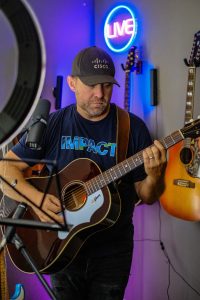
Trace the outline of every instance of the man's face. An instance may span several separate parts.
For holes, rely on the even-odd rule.
[[[68,83],[71,89],[75,92],[77,104],[77,111],[84,117],[91,120],[98,120],[102,118],[107,114],[109,110],[109,106],[112,94],[113,86],[113,84],[109,83],[98,84],[96,85],[90,86],[86,85],[78,78],[69,76],[68,79]]]

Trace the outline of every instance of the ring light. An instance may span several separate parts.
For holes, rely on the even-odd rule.
[[[43,86],[45,76],[46,62],[46,55],[44,42],[41,30],[35,14],[25,0],[0,0],[0,9],[8,20],[14,32],[18,48],[18,69],[14,87],[9,98],[3,106],[0,112],[0,147],[3,146],[13,140],[22,130],[30,118],[34,111],[39,100]]]

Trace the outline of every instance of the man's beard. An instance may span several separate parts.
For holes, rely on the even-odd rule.
[[[96,102],[100,105],[94,107],[95,106],[95,101],[92,103],[88,105],[83,105],[82,109],[83,108],[86,111],[88,115],[92,117],[96,117],[100,116],[104,113],[109,109],[109,103],[107,101],[103,100],[99,101]],[[92,107],[90,106],[94,106]]]

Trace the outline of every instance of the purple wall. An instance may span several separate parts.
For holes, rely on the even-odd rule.
[[[50,100],[52,104],[51,111],[55,110],[55,100],[52,94],[52,90],[56,83],[56,76],[60,75],[64,77],[63,84],[62,107],[74,102],[74,95],[69,89],[66,82],[66,77],[71,71],[71,64],[75,54],[82,48],[94,44],[94,17],[93,0],[88,0],[84,1],[80,0],[71,1],[61,0],[41,0],[29,0],[28,2],[34,11],[39,21],[44,37],[46,48],[47,59],[46,74],[42,97]],[[34,300],[39,299],[48,300],[49,297],[41,284],[35,275],[28,275],[16,269],[8,258],[8,277],[10,294],[12,295],[14,291],[15,283],[21,283],[25,286],[26,300]],[[49,276],[45,277],[49,282]]]
[[[93,0],[82,1],[82,0],[71,1],[61,0],[57,1],[53,0],[50,1],[46,0],[41,1],[33,0],[28,1],[34,10],[40,22],[44,37],[46,46],[47,59],[46,74],[45,82],[42,94],[43,97],[52,101],[52,110],[55,110],[54,102],[54,98],[52,94],[52,89],[56,84],[56,76],[60,75],[63,76],[63,84],[62,107],[73,102],[74,102],[74,96],[67,86],[66,79],[67,75],[70,74],[72,61],[75,55],[81,48],[86,47],[94,43],[94,19]]]

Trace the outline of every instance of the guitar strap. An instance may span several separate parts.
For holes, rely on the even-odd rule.
[[[129,113],[117,106],[116,105],[117,117],[117,132],[116,136],[117,140],[117,144],[116,163],[117,163],[121,162],[125,160],[127,155],[129,138],[130,128],[130,120]]]

